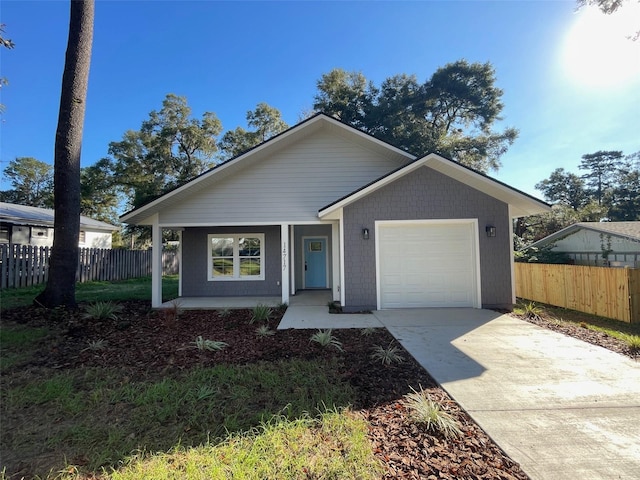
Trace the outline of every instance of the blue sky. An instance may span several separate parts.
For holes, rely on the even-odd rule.
[[[396,73],[414,74],[423,82],[439,67],[462,58],[494,64],[505,107],[501,125],[519,128],[520,136],[502,160],[503,167],[490,175],[526,192],[540,196],[533,186],[560,166],[577,173],[581,155],[599,150],[622,150],[627,154],[640,150],[640,43],[613,37],[623,31],[617,22],[640,17],[639,8],[610,18],[585,8],[576,14],[574,1],[410,1],[320,1],[253,2],[175,1],[97,1],[93,51],[81,164],[87,166],[107,155],[108,143],[120,140],[127,129],[138,129],[151,110],[159,109],[167,92],[186,96],[195,115],[215,111],[225,130],[245,125],[245,113],[263,101],[279,109],[289,124],[296,124],[302,112],[311,108],[318,78],[335,67],[359,71],[377,84]],[[69,3],[65,1],[1,1],[0,22],[5,24],[5,36],[15,41],[16,49],[0,51],[0,73],[10,84],[2,89],[0,102],[5,105],[0,134],[0,167],[17,157],[30,156],[52,164],[61,81],[68,30]]]

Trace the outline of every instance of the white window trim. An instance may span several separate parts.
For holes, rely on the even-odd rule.
[[[208,281],[222,282],[231,281],[257,281],[264,280],[265,276],[264,272],[265,260],[265,235],[262,233],[221,233],[217,234],[210,234],[207,236],[208,260]],[[234,275],[233,277],[224,276],[216,277],[213,274],[213,257],[211,253],[211,242],[212,238],[231,238],[234,240],[233,245],[233,253]],[[239,238],[258,238],[260,241],[260,276],[240,276],[239,271]]]

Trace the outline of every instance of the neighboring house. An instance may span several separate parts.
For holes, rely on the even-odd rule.
[[[54,210],[8,203],[0,202],[0,243],[41,246],[52,246],[53,242]],[[80,235],[79,246],[90,248],[112,248],[112,232],[119,230],[119,227],[84,216],[80,217]]]
[[[181,230],[180,297],[276,295],[286,303],[299,289],[328,289],[347,311],[407,307],[511,307],[515,300],[513,276],[512,218],[549,211],[549,205],[491,178],[433,153],[420,159],[323,114],[318,114],[243,154],[216,167],[184,185],[120,217],[124,223],[152,226],[154,263],[152,289],[152,307],[161,306],[160,250],[162,229]]]
[[[527,247],[551,247],[551,251],[564,253],[578,265],[616,266],[640,267],[640,221],[633,222],[580,222],[565,228],[542,239]]]

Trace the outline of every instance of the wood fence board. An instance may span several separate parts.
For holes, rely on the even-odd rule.
[[[628,322],[640,322],[640,269],[618,268],[566,265],[515,263],[516,295],[521,298],[549,304]]]
[[[79,252],[76,278],[78,282],[97,281],[111,281],[142,277],[151,275],[152,263],[151,250],[140,250],[136,251],[80,248]],[[48,277],[51,248],[46,247],[0,244],[0,288],[17,288],[46,283]],[[163,274],[178,274],[178,255],[176,251],[163,252],[162,259]]]

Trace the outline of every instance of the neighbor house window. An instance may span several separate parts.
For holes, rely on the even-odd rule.
[[[34,238],[48,238],[49,234],[49,228],[43,227],[32,227],[31,234],[33,239]]]
[[[85,244],[86,242],[86,232],[84,231],[80,231],[79,234],[79,243],[81,244]]]
[[[0,243],[9,243],[9,227],[7,226],[0,226]]]
[[[208,235],[209,253],[209,280],[219,281],[232,280],[264,280],[264,234],[233,234],[229,235]]]

